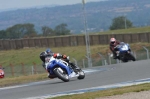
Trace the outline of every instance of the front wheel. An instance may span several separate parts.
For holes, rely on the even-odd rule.
[[[123,62],[128,62],[128,59],[125,58],[125,54],[123,54],[119,56],[119,59]]]
[[[130,53],[129,54],[130,58],[132,61],[136,61],[135,57]]]
[[[65,71],[60,68],[55,68],[54,71],[55,75],[60,79],[65,82],[68,82],[70,80],[68,74],[65,72],[67,71]]]
[[[80,70],[79,69],[79,74],[78,79],[81,80],[79,79],[84,79],[85,78],[85,74],[84,71]]]

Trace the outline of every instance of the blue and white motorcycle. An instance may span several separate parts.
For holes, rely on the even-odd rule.
[[[84,79],[85,78],[85,74],[79,67],[76,71],[76,73],[72,67],[71,69],[71,66],[65,61],[61,59],[57,59],[53,57],[47,57],[46,68],[50,74],[50,75],[58,78],[65,82],[67,82],[71,79],[69,78],[77,77],[79,79]]]
[[[135,58],[131,52],[131,50],[129,44],[122,42],[118,45],[117,45],[115,49],[117,54],[117,58],[123,62],[128,62],[129,60],[136,61],[136,59]]]

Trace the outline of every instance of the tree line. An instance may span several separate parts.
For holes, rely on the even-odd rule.
[[[43,26],[41,27],[42,33],[38,34],[35,29],[34,26],[34,24],[28,23],[24,24],[17,24],[13,26],[8,28],[5,30],[0,30],[0,39],[15,39],[24,38],[39,37],[44,36],[42,37],[53,36],[67,35],[71,35],[71,30],[67,29],[67,24],[63,23],[58,25],[53,29],[47,26]],[[120,16],[118,17],[117,17],[112,20],[112,24],[109,29],[111,30],[122,29],[134,27],[132,26],[132,22],[125,17],[124,16]]]
[[[39,34],[35,29],[34,26],[35,25],[30,23],[27,23],[23,24],[17,24],[13,26],[8,28],[5,30],[0,30],[0,39],[16,39],[23,38],[36,37],[45,36],[43,37],[47,36],[51,36],[66,35],[70,35],[71,33],[69,29],[67,29],[67,24],[64,23],[60,24],[53,29],[47,26],[45,26],[41,27],[42,33]]]

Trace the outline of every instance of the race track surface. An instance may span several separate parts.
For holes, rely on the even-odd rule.
[[[32,99],[32,97],[36,97],[41,96],[53,94],[55,93],[81,89],[95,87],[100,86],[107,85],[124,82],[136,80],[141,79],[150,78],[150,60],[144,60],[142,61],[130,62],[126,63],[122,63],[104,66],[95,67],[86,69],[84,70],[86,73],[85,79],[81,80],[76,79],[78,78],[73,78],[68,82],[64,82],[58,79],[54,79],[41,82],[31,83],[24,85],[20,85],[12,87],[2,88],[0,88],[0,99]]]

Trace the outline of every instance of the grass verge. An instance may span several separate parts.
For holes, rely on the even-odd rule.
[[[42,74],[37,74],[25,76],[14,77],[8,78],[4,78],[0,79],[0,87],[12,86],[15,85],[27,83],[39,81],[46,80],[48,80],[47,75],[46,73]]]
[[[93,92],[89,92],[82,94],[69,95],[56,97],[52,98],[47,98],[50,99],[100,99],[102,97],[110,96],[117,95],[121,95],[125,93],[136,92],[146,91],[150,90],[150,83],[145,83],[147,84],[143,84],[131,86],[119,88],[105,90]]]

